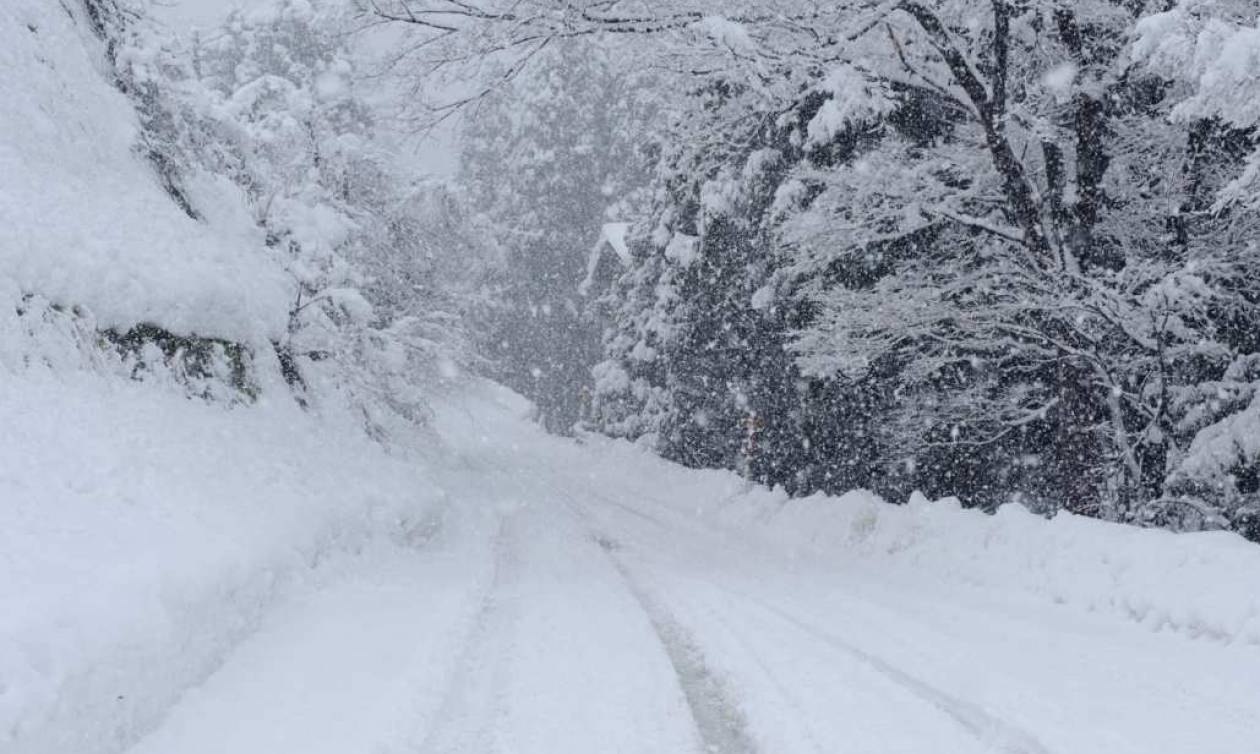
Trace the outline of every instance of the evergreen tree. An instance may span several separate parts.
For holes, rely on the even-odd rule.
[[[591,249],[610,217],[607,212],[644,180],[636,139],[647,116],[628,80],[614,68],[606,52],[581,43],[567,43],[546,52],[543,63],[477,103],[468,115],[460,180],[473,210],[481,215],[493,235],[501,262],[488,280],[497,303],[486,313],[482,336],[495,375],[536,402],[542,423],[552,432],[568,433],[579,419],[590,394],[591,369],[599,357],[599,324],[588,316],[580,289]]]

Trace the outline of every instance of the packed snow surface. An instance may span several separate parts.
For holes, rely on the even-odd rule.
[[[504,390],[483,383],[438,399],[433,431],[410,451],[389,453],[283,403],[228,410],[103,377],[8,378],[0,399],[0,458],[0,749],[6,753],[413,752],[1063,752],[1251,752],[1260,736],[1260,549],[1228,534],[1173,535],[1064,516],[1049,522],[1010,506],[991,518],[944,501],[892,507],[865,493],[791,500],[726,474],[678,468],[622,442],[548,437],[524,417],[529,406]]]

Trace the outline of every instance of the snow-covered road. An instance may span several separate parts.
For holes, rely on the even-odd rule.
[[[336,583],[276,609],[201,686],[188,693],[132,754],[376,753],[761,752],[1063,753],[1260,752],[1260,648],[1152,630],[1135,622],[971,587],[932,588],[902,572],[837,564],[700,521],[649,464],[609,471],[584,446],[546,437],[524,423],[490,413],[446,409],[439,428],[448,446],[431,470],[449,497],[408,551],[366,558]]]

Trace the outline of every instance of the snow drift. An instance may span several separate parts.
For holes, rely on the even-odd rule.
[[[389,456],[353,426],[338,427],[312,417],[286,401],[234,409],[196,401],[157,386],[80,373],[60,376],[40,369],[26,374],[4,374],[0,403],[0,545],[0,750],[11,752],[114,752],[146,730],[185,689],[203,679],[273,604],[353,566],[356,556],[407,547],[431,522],[441,497],[411,462]]]
[[[837,497],[819,494],[797,499],[752,484],[732,472],[691,470],[671,465],[626,442],[588,436],[586,443],[598,449],[598,464],[592,472],[629,487],[642,486],[642,479],[658,480],[652,489],[666,491],[673,505],[713,527],[724,528],[800,554],[831,559],[842,569],[876,569],[922,580],[969,586],[1011,599],[1031,598],[1139,622],[1156,631],[1175,631],[1191,637],[1260,647],[1260,549],[1237,534],[1224,532],[1177,533],[1110,523],[1062,512],[1049,520],[1014,504],[1000,507],[995,516],[962,507],[955,499],[932,502],[917,494],[906,506],[890,505],[873,493],[859,490]]]

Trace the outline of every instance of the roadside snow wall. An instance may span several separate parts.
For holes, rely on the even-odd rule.
[[[643,479],[651,479],[653,489],[669,490],[668,499],[688,501],[680,512],[695,516],[713,529],[727,528],[766,542],[771,546],[834,562],[837,568],[874,570],[883,573],[901,573],[920,582],[970,586],[1002,598],[1031,598],[1138,622],[1155,631],[1174,631],[1191,637],[1260,647],[1260,547],[1229,531],[1181,533],[1109,523],[1064,512],[1048,520],[1016,504],[1004,505],[993,515],[961,507],[956,499],[931,502],[916,494],[908,505],[890,505],[873,493],[858,490],[834,498],[819,494],[794,500],[781,491],[756,486],[730,472],[690,470],[672,465],[627,442],[589,436],[585,441],[601,449],[599,474],[622,480],[628,488],[643,487]],[[645,497],[665,497],[645,489]]]
[[[122,751],[140,738],[185,691],[199,683],[272,606],[372,558],[407,550],[429,525],[442,498],[414,464],[367,440],[360,425],[302,411],[289,393],[270,343],[285,332],[292,289],[233,185],[205,175],[184,175],[190,212],[170,193],[141,145],[140,123],[131,102],[115,88],[105,49],[82,0],[3,0],[0,4],[0,647],[0,751],[10,754],[103,754]]]

